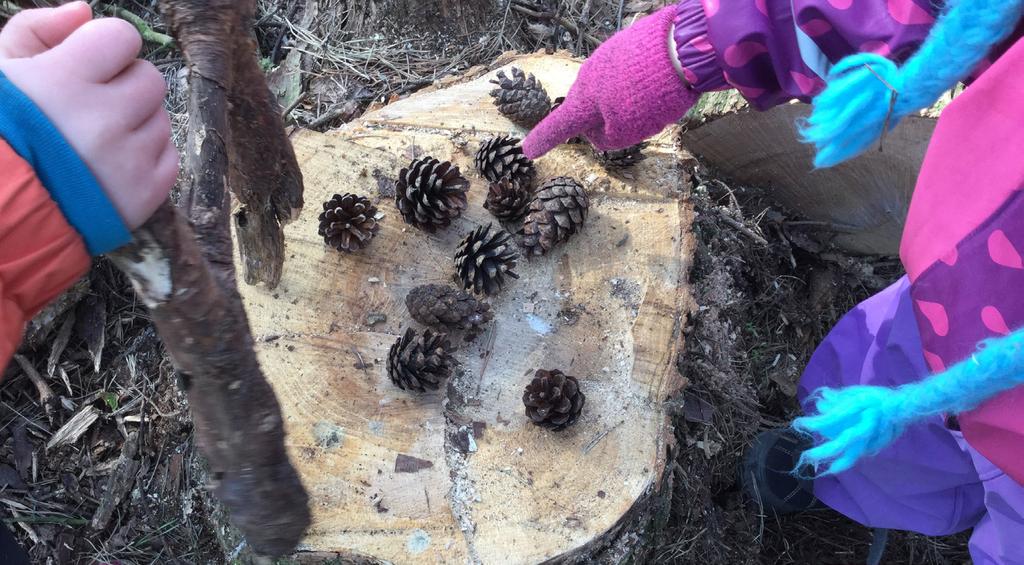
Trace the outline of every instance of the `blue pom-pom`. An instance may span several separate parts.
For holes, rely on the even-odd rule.
[[[884,57],[874,54],[859,54],[842,59],[828,75],[828,87],[815,98],[812,114],[802,125],[800,131],[803,141],[814,145],[816,149],[815,166],[821,168],[830,167],[849,159],[864,151],[881,135],[888,119],[891,128],[902,116],[890,116],[893,89],[899,92],[901,76],[896,65]]]

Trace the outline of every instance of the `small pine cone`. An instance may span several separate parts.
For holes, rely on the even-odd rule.
[[[526,415],[537,425],[555,431],[563,430],[577,421],[585,403],[585,396],[580,389],[578,380],[574,377],[566,375],[558,370],[538,370],[533,380],[526,388],[523,395],[523,401],[526,408]]]
[[[456,252],[454,260],[457,272],[465,290],[472,289],[476,294],[484,293],[492,296],[505,284],[505,275],[516,279],[520,277],[511,269],[515,268],[518,255],[512,248],[511,235],[506,231],[499,229],[491,231],[493,223],[478,228],[461,242]]]
[[[422,392],[426,390],[437,390],[442,380],[451,376],[453,361],[450,344],[445,334],[425,330],[422,336],[418,336],[412,328],[408,328],[403,336],[397,340],[390,349],[387,364],[388,375],[394,384],[404,390],[413,390]]]
[[[491,91],[491,95],[500,112],[518,125],[525,128],[532,128],[549,113],[551,106],[550,98],[540,82],[533,74],[528,74],[516,67],[511,67],[511,76],[506,76],[504,71],[498,71],[497,78],[490,81],[498,87]]]
[[[548,181],[540,187],[535,194],[521,232],[523,245],[529,255],[543,255],[559,244],[567,240],[581,228],[586,219],[589,208],[589,198],[584,188],[576,181],[569,177],[558,177]]]
[[[327,244],[341,251],[351,252],[361,249],[368,245],[379,229],[379,225],[376,219],[377,209],[367,198],[349,193],[344,195],[335,194],[331,199],[323,204],[323,211],[319,217],[319,233],[324,239]]]
[[[605,151],[594,150],[596,158],[605,168],[612,169],[618,169],[632,167],[645,159],[646,157],[642,150],[648,145],[645,141],[639,144],[619,150]]]
[[[488,193],[483,207],[499,220],[505,222],[515,222],[520,220],[527,214],[533,195],[531,191],[519,182],[506,177],[497,182],[492,182],[489,187]]]
[[[469,293],[444,285],[431,284],[416,287],[406,296],[406,305],[413,319],[427,326],[444,327],[453,330],[467,330],[473,333],[479,333],[481,327],[492,319],[493,315],[488,304],[477,300]]]
[[[404,220],[415,227],[431,233],[435,232],[438,228],[446,228],[467,206],[467,192],[469,188],[469,181],[461,175],[459,168],[448,162],[441,162],[434,158],[424,157],[413,161],[408,168],[401,169],[396,186],[396,205]]]
[[[476,154],[475,163],[478,172],[490,182],[496,182],[507,176],[525,185],[530,185],[535,175],[534,163],[524,155],[519,139],[507,136],[498,136],[483,143]]]
[[[566,97],[558,97],[554,99],[549,114],[553,112],[564,103]],[[577,136],[569,139],[566,143],[569,144],[581,144],[586,141],[581,137]]]

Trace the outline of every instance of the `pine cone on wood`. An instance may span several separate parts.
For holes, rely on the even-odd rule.
[[[585,396],[580,389],[578,380],[574,377],[566,375],[558,370],[538,370],[534,378],[524,391],[523,398],[527,417],[537,425],[555,431],[563,430],[577,421],[585,403]]]
[[[408,328],[403,336],[397,340],[390,349],[387,364],[388,375],[394,384],[404,390],[412,390],[421,392],[438,389],[442,381],[451,375],[453,363],[450,344],[445,334],[425,330],[422,336],[418,336],[412,328]]]
[[[507,176],[499,181],[491,183],[483,207],[499,220],[503,222],[515,222],[521,220],[527,213],[534,194],[525,186]]]
[[[475,164],[479,173],[490,182],[496,182],[505,177],[509,177],[525,185],[530,185],[535,175],[534,163],[522,153],[521,141],[517,138],[506,136],[500,136],[490,139],[482,144],[477,152],[475,159]]]
[[[467,192],[469,188],[469,181],[461,175],[459,168],[448,162],[441,162],[431,157],[424,157],[413,161],[408,168],[401,169],[396,186],[396,205],[404,220],[415,227],[431,233],[438,229],[448,227],[452,220],[458,217],[467,206]]]
[[[466,330],[473,334],[479,333],[483,325],[493,319],[493,314],[488,304],[477,300],[469,293],[444,285],[431,284],[416,287],[406,296],[406,305],[413,319],[422,324],[435,327],[443,327],[453,330]]]
[[[497,86],[491,93],[495,104],[501,113],[518,125],[525,128],[532,128],[549,113],[551,106],[550,98],[540,82],[534,75],[526,73],[518,68],[512,67],[510,71],[511,76],[505,75],[504,71],[498,71],[497,78],[489,81]]]
[[[515,268],[518,255],[513,248],[510,233],[500,229],[492,230],[493,224],[479,227],[462,241],[456,252],[454,260],[457,273],[465,289],[471,289],[478,294],[494,295],[504,285],[506,276],[516,279],[520,277],[511,269]]]
[[[558,177],[545,182],[535,194],[522,229],[522,243],[529,255],[543,255],[560,243],[564,242],[581,229],[587,217],[589,208],[589,198],[584,188],[576,181],[569,177]]]
[[[645,159],[646,157],[642,150],[647,147],[647,142],[645,142],[619,150],[607,151],[600,151],[595,148],[594,152],[597,159],[606,169],[619,169],[632,167]]]
[[[368,245],[379,229],[379,225],[377,221],[377,209],[368,198],[348,193],[344,195],[336,194],[329,200],[323,204],[323,211],[319,217],[319,233],[324,239],[326,243],[340,251],[352,252],[363,248]]]

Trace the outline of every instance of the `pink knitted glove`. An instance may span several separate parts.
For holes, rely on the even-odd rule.
[[[630,27],[614,35],[598,48],[582,66],[577,79],[562,105],[535,127],[523,142],[524,153],[531,158],[537,158],[572,137],[583,135],[599,150],[619,149],[633,145],[659,132],[666,126],[680,119],[699,97],[677,72],[671,56],[669,39],[677,9],[675,4],[639,20]]]

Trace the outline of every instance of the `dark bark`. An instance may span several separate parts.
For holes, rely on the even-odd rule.
[[[247,284],[265,283],[270,289],[276,287],[280,279],[284,256],[283,224],[296,217],[302,206],[302,177],[277,107],[256,60],[256,47],[250,31],[254,8],[254,0],[201,2],[197,0],[165,0],[160,4],[190,66],[191,118],[205,125],[206,131],[218,136],[226,152],[228,185],[239,202],[236,224],[244,278]],[[231,237],[219,224],[227,218],[207,218],[209,229],[197,226],[200,236]],[[193,184],[201,186],[224,181],[210,176],[223,173],[224,169],[212,169],[204,164],[196,170],[202,178]],[[183,207],[196,203],[209,207],[214,194],[197,194],[193,193],[183,200]],[[191,142],[188,149],[191,153],[198,150]],[[199,133],[194,123],[190,133]]]
[[[186,388],[200,448],[208,460],[213,487],[250,545],[264,554],[283,555],[294,549],[310,522],[308,497],[284,449],[284,431],[279,404],[257,361],[247,319],[235,281],[229,225],[230,209],[229,182],[246,209],[250,226],[256,218],[262,239],[239,236],[248,280],[277,285],[284,256],[280,222],[301,207],[301,178],[289,143],[262,76],[248,68],[256,63],[248,32],[255,2],[167,0],[160,3],[190,66],[190,132],[185,152],[187,180],[181,188],[180,213],[167,203],[136,233],[134,242],[110,256],[128,275],[149,310]]]
[[[246,536],[249,543],[264,554],[283,555],[295,548],[309,522],[308,498],[285,452],[283,425],[277,400],[259,367],[242,305],[235,288],[225,289],[215,275],[216,267],[201,256],[199,240],[184,218],[168,203],[135,233],[135,242],[111,255],[111,259],[130,277],[138,295],[146,304],[186,388],[200,448],[207,459],[216,494],[229,510],[234,523]]]
[[[239,2],[240,32],[234,35],[235,44],[230,53],[232,57],[232,86],[228,91],[230,136],[228,150],[230,167],[229,186],[242,205],[235,215],[235,225],[243,266],[243,275],[247,284],[265,283],[273,289],[280,279],[284,256],[284,238],[281,226],[296,218],[303,205],[302,177],[291,145],[286,136],[280,109],[269,91],[255,55],[257,47],[250,33],[254,2]]]

